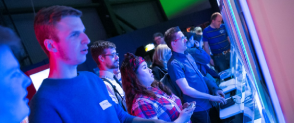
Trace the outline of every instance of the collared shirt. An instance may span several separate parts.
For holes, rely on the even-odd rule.
[[[217,54],[222,53],[222,52],[227,50],[230,49],[230,44],[227,38],[228,36],[226,29],[224,24],[222,24],[219,29],[213,28],[209,27],[211,26],[206,27],[203,31],[203,41],[206,42],[208,41],[212,54]]]
[[[108,80],[113,84],[111,85],[114,85],[122,97],[123,96],[125,95],[123,90],[122,88],[116,81],[113,77],[114,77],[114,74],[112,72],[100,70],[99,72],[99,76],[100,78],[104,78]],[[112,100],[118,104],[118,100],[115,95],[114,89],[112,87],[108,82],[104,82],[107,88],[109,95],[112,99]]]
[[[177,119],[182,109],[182,107],[181,102],[179,98],[173,94],[170,96],[165,93],[161,90],[158,88],[150,87],[147,89],[151,89],[155,94],[157,98],[155,100],[153,97],[142,95],[136,95],[133,102],[131,115],[143,118],[150,119],[160,119],[169,122],[169,121],[173,121]]]
[[[168,74],[169,74],[172,81],[175,81],[182,78],[186,78],[187,81],[189,86],[200,92],[209,94],[209,90],[204,77],[200,72],[197,67],[196,63],[193,58],[189,53],[185,52],[185,54],[174,52],[172,52],[172,56],[168,62]],[[183,94],[183,98],[184,102],[189,102],[196,101],[196,109],[193,111],[195,112],[207,110],[211,108],[211,104],[210,104],[209,100],[205,99],[194,98],[187,95]],[[197,105],[202,106],[199,108],[197,108]],[[181,63],[182,65],[179,64]]]

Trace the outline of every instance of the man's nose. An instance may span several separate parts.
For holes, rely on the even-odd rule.
[[[83,37],[82,42],[84,44],[89,44],[90,43],[90,39],[88,37],[85,33],[83,33]]]
[[[29,76],[27,76],[23,73],[21,73],[22,78],[21,76],[22,79],[23,77],[23,83],[22,84],[24,88],[26,88],[30,85],[31,85],[32,82],[31,81],[28,77]]]

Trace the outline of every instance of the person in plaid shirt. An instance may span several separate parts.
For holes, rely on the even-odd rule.
[[[151,71],[147,66],[146,62],[142,57],[138,57],[130,53],[127,53],[121,67],[122,81],[123,88],[125,92],[126,97],[126,101],[128,109],[128,113],[135,116],[148,119],[160,119],[166,121],[170,121],[177,122],[181,123],[188,122],[195,108],[185,108],[184,110],[181,104],[181,100],[176,96],[166,87],[161,83],[155,80]]]

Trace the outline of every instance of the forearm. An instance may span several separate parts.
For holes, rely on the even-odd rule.
[[[231,38],[227,37],[228,42],[230,43],[230,39]]]
[[[179,117],[175,120],[174,119],[174,123],[184,123],[185,122],[183,118]]]
[[[206,99],[210,99],[212,96],[212,95],[201,92],[190,87],[189,87],[184,90],[186,91],[183,91],[184,94],[194,98]]]
[[[210,56],[210,50],[208,45],[204,45],[204,49],[206,53]]]

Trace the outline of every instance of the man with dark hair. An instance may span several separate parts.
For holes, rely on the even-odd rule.
[[[165,44],[164,37],[162,33],[160,32],[158,32],[153,35],[154,41],[156,44],[156,46],[160,44]]]
[[[14,54],[19,54],[18,49],[14,49],[19,47],[20,40],[11,29],[4,27],[0,26],[0,50],[1,48],[0,55],[0,69],[1,67],[0,74],[0,88],[1,92],[0,101],[1,99],[0,106],[0,123],[19,123],[23,120],[29,115],[28,99],[26,98],[27,92],[26,88],[31,84],[31,82],[29,78],[20,70],[20,66],[13,54],[12,50],[14,50]]]
[[[220,13],[218,12],[216,12],[212,14],[211,19],[211,24],[207,27],[204,29],[203,34],[204,49],[210,56],[210,51],[211,49],[212,57],[212,58],[210,62],[211,65],[214,66],[217,71],[220,72],[229,68],[230,66],[230,41],[224,24],[222,24],[222,17]]]
[[[44,80],[36,94],[34,96],[30,103],[31,111],[29,118],[29,123],[48,123],[75,122],[88,122],[86,123],[100,122],[104,123],[131,122],[135,123],[144,121],[151,122],[161,122],[157,120],[148,120],[134,117],[126,113],[120,106],[113,102],[108,93],[104,83],[96,74],[89,72],[77,72],[77,66],[82,63],[85,62],[88,51],[88,45],[90,41],[88,37],[85,33],[85,28],[80,18],[82,13],[80,11],[70,7],[62,6],[52,6],[40,10],[35,17],[34,26],[37,39],[49,57],[50,70],[48,78]]]
[[[210,101],[218,102],[222,103],[226,103],[224,98],[224,93],[219,89],[215,83],[210,81],[203,76],[198,69],[196,64],[192,56],[185,51],[187,48],[186,44],[187,40],[183,34],[178,27],[172,27],[165,32],[165,39],[166,43],[172,50],[172,56],[168,62],[168,73],[170,76],[172,81],[175,81],[181,90],[183,94],[183,103],[188,102],[196,101],[197,105],[191,118],[192,122],[198,122],[205,123],[210,122],[210,117],[207,112],[209,112],[212,106],[211,107]],[[210,95],[212,94],[216,94],[218,96]]]
[[[107,41],[95,41],[91,46],[91,53],[92,57],[97,64],[97,65],[99,69],[99,77],[102,78],[107,88],[109,95],[115,103],[119,104],[126,112],[126,107],[124,99],[124,90],[123,92],[121,81],[118,81],[114,73],[115,70],[119,69],[119,57],[117,52],[116,51],[116,47],[114,43]]]

